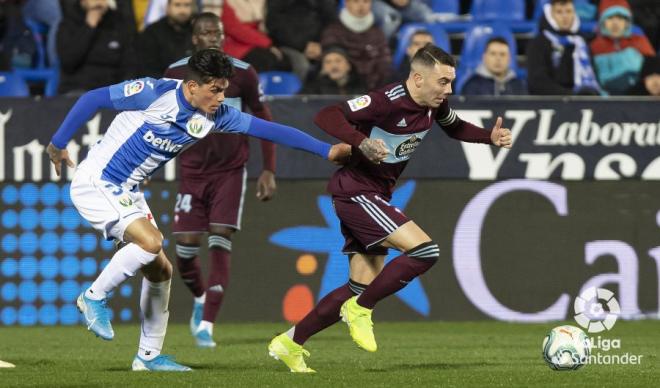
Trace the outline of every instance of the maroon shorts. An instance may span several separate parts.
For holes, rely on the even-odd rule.
[[[387,255],[387,248],[378,245],[399,227],[408,222],[409,218],[397,208],[377,194],[367,193],[351,197],[333,197],[333,204],[337,215],[341,222],[341,231],[345,239],[345,243],[342,251],[346,254],[355,253],[362,253],[372,255]]]
[[[246,186],[246,168],[240,168],[211,174],[202,178],[186,176],[181,177],[180,183],[175,205],[173,229],[174,233],[191,232],[208,232],[209,224],[227,226],[240,231],[244,195]]]

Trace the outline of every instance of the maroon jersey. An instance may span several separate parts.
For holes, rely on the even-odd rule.
[[[430,129],[434,120],[453,138],[466,141],[491,144],[490,132],[461,120],[449,106],[447,99],[437,108],[424,107],[417,104],[409,95],[405,83],[397,82],[338,105],[325,108],[316,116],[315,121],[320,128],[341,140],[356,147],[366,138],[383,139],[389,151],[387,158],[380,164],[371,163],[359,150],[354,149],[350,162],[334,173],[328,185],[328,191],[335,196],[350,196],[360,193],[379,193],[389,199],[398,178],[403,171],[408,161]]]
[[[249,155],[249,141],[245,135],[212,133],[196,143],[178,156],[182,174],[200,176],[242,167],[247,162]],[[234,74],[225,93],[225,104],[230,105],[242,111],[249,109],[253,115],[266,120],[272,120],[270,110],[261,100],[262,95],[257,74],[253,67],[247,63],[231,57],[234,68]],[[275,144],[262,140],[263,168],[275,172]],[[187,68],[188,57],[171,64],[164,74],[168,78],[183,79]]]

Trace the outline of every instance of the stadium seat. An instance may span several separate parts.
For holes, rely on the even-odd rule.
[[[295,95],[301,89],[302,84],[299,78],[294,74],[289,72],[275,71],[268,72],[263,72],[259,74],[259,79],[265,95]]]
[[[457,78],[455,84],[455,93],[460,94],[463,86],[468,77],[471,75],[481,62],[483,53],[485,50],[486,44],[492,37],[501,37],[505,39],[509,46],[512,58],[511,67],[514,71],[518,72],[516,60],[517,48],[515,37],[510,29],[505,25],[498,23],[491,23],[493,24],[474,25],[467,31],[461,52],[461,55],[457,72]]]
[[[460,10],[460,0],[432,0],[430,3],[431,9],[436,13],[455,14],[455,15],[459,14]]]
[[[44,84],[44,95],[48,97],[56,95],[59,81],[59,69],[54,65],[49,65],[49,63],[57,63],[57,58],[47,58],[46,37],[48,30],[48,26],[29,18],[24,19],[26,25],[31,32],[35,41],[36,51],[35,65],[31,68],[25,68],[15,69],[15,73],[27,81],[42,83]]]
[[[0,72],[0,97],[28,97],[30,94],[28,86],[24,80],[19,76],[13,73],[7,72]]]
[[[526,8],[525,0],[501,0],[497,1],[489,0],[473,0],[470,13],[471,13],[475,22],[489,22],[506,21],[508,27],[515,33],[528,33],[533,31],[536,26],[536,22],[526,20],[525,13]]]
[[[397,34],[397,46],[393,56],[393,67],[397,69],[406,55],[406,49],[411,38],[414,33],[419,30],[426,30],[431,33],[437,46],[448,52],[451,51],[450,41],[448,36],[441,24],[411,23],[407,23],[401,27]]]

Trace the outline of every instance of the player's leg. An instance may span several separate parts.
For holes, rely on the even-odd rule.
[[[204,193],[207,186],[205,181],[189,177],[184,174],[181,179],[180,185],[175,204],[173,229],[176,245],[176,262],[181,279],[194,296],[190,325],[191,333],[194,337],[202,318],[205,299],[205,284],[203,280],[199,253],[201,244],[208,225],[208,211],[207,202],[204,198]]]
[[[168,309],[173,269],[162,249],[155,260],[141,269],[144,276],[141,289],[140,302],[141,332],[138,353],[133,361],[132,368],[135,371],[191,371],[189,367],[176,363],[172,357],[161,354],[166,333],[169,316]]]
[[[196,334],[198,345],[212,347],[216,345],[213,339],[213,327],[222,304],[229,282],[232,247],[232,235],[240,229],[246,184],[247,172],[245,168],[241,167],[219,173],[214,175],[207,191],[208,205],[209,233],[208,237],[209,271],[207,282],[206,295],[202,320]]]

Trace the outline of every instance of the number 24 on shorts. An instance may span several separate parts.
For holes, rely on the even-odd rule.
[[[191,195],[189,194],[184,194],[178,193],[176,197],[176,202],[174,211],[177,213],[181,211],[186,212],[184,213],[189,213],[192,207],[191,206]]]

